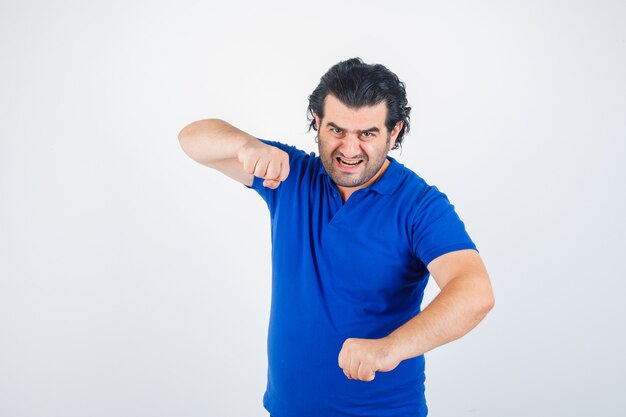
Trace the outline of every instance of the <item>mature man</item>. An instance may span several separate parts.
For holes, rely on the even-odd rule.
[[[426,416],[427,408],[424,393],[424,353],[466,334],[482,320],[495,303],[489,278],[475,245],[446,196],[387,154],[400,145],[409,127],[409,112],[404,83],[383,65],[368,65],[356,57],[332,66],[309,98],[310,127],[317,131],[319,157],[282,143],[258,139],[218,119],[200,120],[185,127],[178,135],[182,148],[192,159],[225,174],[258,192],[268,205],[271,217],[272,245],[272,299],[268,337],[268,382],[262,403],[274,417],[405,416]],[[421,303],[429,275],[433,277],[442,291],[422,312]]]

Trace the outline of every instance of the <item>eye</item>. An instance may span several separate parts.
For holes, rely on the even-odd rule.
[[[362,136],[366,138],[371,138],[375,135],[371,132],[367,132],[367,131],[362,133]]]
[[[339,134],[341,133],[341,129],[335,127],[331,127],[331,131],[334,133]]]

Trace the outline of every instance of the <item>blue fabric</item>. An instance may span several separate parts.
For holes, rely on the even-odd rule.
[[[338,355],[346,338],[382,338],[420,312],[424,290],[429,276],[426,264],[444,253],[462,249],[476,249],[463,224],[445,195],[391,157],[389,167],[375,184],[353,193],[344,206],[337,188],[323,168],[319,157],[281,143],[262,140],[287,152],[290,159],[290,176],[275,190],[263,187],[262,179],[255,177],[252,186],[267,203],[271,218],[272,260],[272,293],[268,340],[268,379],[263,405],[274,417],[325,417],[368,416],[377,417],[426,416],[424,356],[402,361],[397,368],[389,372],[378,372],[372,382],[349,380],[338,365]]]

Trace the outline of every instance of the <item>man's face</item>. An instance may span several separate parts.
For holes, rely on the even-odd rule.
[[[345,187],[351,188],[350,193],[370,185],[376,181],[384,171],[389,163],[386,158],[388,152],[393,145],[402,126],[400,121],[390,133],[385,126],[387,107],[385,101],[376,105],[352,109],[346,106],[334,96],[330,94],[326,98],[324,104],[324,117],[321,121],[318,116],[314,114],[319,137],[318,142],[319,154],[324,167],[331,178],[340,188]]]

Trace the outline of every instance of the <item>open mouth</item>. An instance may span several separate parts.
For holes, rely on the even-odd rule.
[[[348,167],[354,167],[358,165],[364,161],[360,159],[358,160],[352,160],[346,159],[339,157],[336,158],[336,159],[339,163],[341,165]]]

